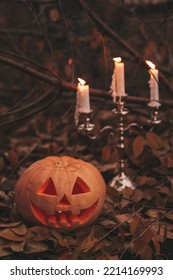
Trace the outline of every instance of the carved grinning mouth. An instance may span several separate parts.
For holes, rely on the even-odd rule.
[[[82,209],[78,215],[73,215],[71,211],[59,211],[55,213],[56,214],[50,216],[45,213],[46,212],[40,209],[35,205],[31,202],[30,201],[31,207],[31,209],[34,215],[42,224],[47,225],[51,227],[62,228],[68,228],[81,225],[90,219],[98,204],[98,199],[93,205],[88,208],[84,209]]]

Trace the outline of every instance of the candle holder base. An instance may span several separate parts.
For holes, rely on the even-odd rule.
[[[121,174],[118,174],[110,181],[109,186],[119,191],[121,191],[126,188],[126,187],[131,189],[135,189],[135,185],[131,179],[123,172],[119,173]]]
[[[91,123],[90,122],[90,118],[92,111],[91,109],[91,111],[86,113],[82,112],[80,112],[80,122],[78,126],[78,132],[86,134],[90,132],[94,129],[95,125]]]
[[[91,132],[94,128],[95,127],[94,124],[88,123],[87,126],[84,124],[80,124],[78,127],[78,132]]]
[[[161,122],[161,120],[148,120],[148,124],[160,124]]]
[[[112,110],[113,113],[117,115],[122,114],[120,115],[125,115],[129,113],[127,112],[129,112],[127,108],[124,107],[125,102],[127,95],[128,94],[125,94],[121,96],[116,96],[115,99],[116,108]]]
[[[123,109],[121,112],[122,115],[125,115],[129,113],[128,109],[124,108]],[[113,109],[112,111],[113,113],[118,115],[120,113],[119,109]]]
[[[153,106],[151,101],[149,104],[148,102],[148,105],[151,109],[151,119],[148,120],[148,123],[152,125],[156,125],[161,123],[161,120],[159,118],[159,107],[162,105],[158,102],[157,101],[157,106]]]

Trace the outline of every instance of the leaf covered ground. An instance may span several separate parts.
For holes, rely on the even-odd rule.
[[[144,124],[142,131],[132,131],[126,138],[127,165],[126,172],[133,180],[136,186],[134,190],[127,188],[120,192],[110,187],[109,182],[118,170],[118,152],[116,146],[116,138],[104,134],[96,140],[90,140],[86,137],[78,133],[73,121],[74,113],[74,107],[67,112],[67,107],[71,105],[72,95],[64,102],[64,94],[58,101],[60,110],[55,103],[52,108],[36,116],[31,120],[27,120],[27,126],[16,124],[13,128],[10,138],[4,128],[4,146],[7,150],[1,153],[1,175],[0,208],[0,259],[132,259],[173,259],[172,249],[173,241],[173,185],[172,173],[173,169],[172,130],[163,122],[155,128]],[[43,226],[27,224],[18,214],[15,203],[14,187],[19,177],[26,168],[36,160],[46,157],[48,155],[68,155],[88,161],[99,169],[107,185],[107,194],[103,209],[99,217],[93,225],[75,231],[62,233],[56,230]],[[117,125],[115,118],[111,111],[113,105],[111,102],[102,109],[94,120],[97,125],[95,133],[99,132],[100,127],[108,123]],[[67,104],[62,110],[62,104]]]

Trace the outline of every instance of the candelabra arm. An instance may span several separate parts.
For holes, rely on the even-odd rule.
[[[114,136],[116,132],[116,130],[111,126],[106,126],[102,128],[99,132],[99,134],[103,134],[105,132],[109,132],[111,136]]]
[[[130,129],[130,128],[134,128],[133,127],[142,131],[143,130],[143,126],[142,126],[137,123],[133,123],[129,124],[125,129],[124,127],[124,132],[131,130]]]
[[[161,123],[161,120],[159,118],[159,108],[161,105],[158,101],[157,103],[154,107],[152,103],[150,103],[152,102],[148,103],[148,105],[150,108],[151,113],[150,114],[151,117],[150,118],[148,121],[148,123],[152,125],[156,125]]]
[[[85,113],[84,112],[80,112],[79,115],[79,119],[78,132],[82,134],[87,134],[91,132],[94,128],[95,127],[94,124],[93,125],[90,121],[90,116],[92,111]]]
[[[90,116],[92,111],[88,112],[90,113],[79,113],[79,120],[80,122],[78,126],[78,132],[83,135],[84,135],[88,138],[92,140],[95,140],[105,132],[111,133],[109,134],[112,136],[114,136],[115,132],[115,129],[111,126],[106,126],[101,129],[96,135],[93,135],[93,130],[95,126],[90,121]]]
[[[89,131],[85,130],[78,131],[80,132],[80,133],[84,135],[91,140],[95,140],[99,139],[102,135],[103,134],[106,132],[110,134],[112,137],[114,136],[116,131],[115,130],[112,126],[107,126],[103,127],[96,135],[91,134]]]

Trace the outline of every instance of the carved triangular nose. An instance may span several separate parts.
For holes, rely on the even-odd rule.
[[[64,195],[61,200],[60,199],[59,205],[71,205],[66,195]]]

